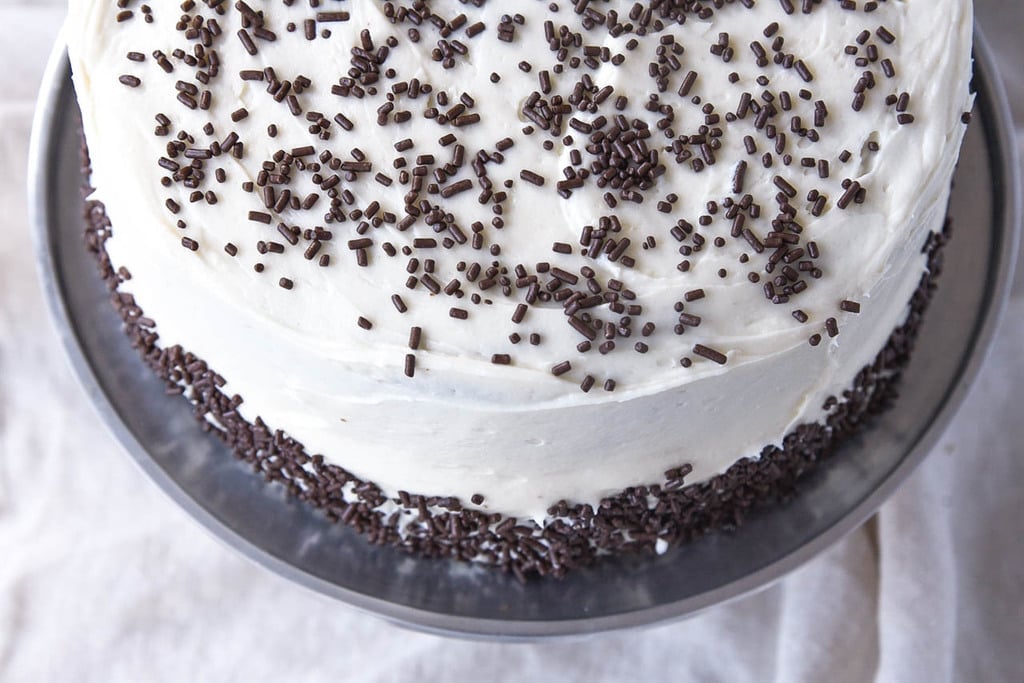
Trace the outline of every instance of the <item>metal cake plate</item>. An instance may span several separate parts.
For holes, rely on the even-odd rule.
[[[930,451],[962,400],[985,355],[1007,295],[1018,244],[1019,183],[1007,101],[984,39],[978,34],[975,48],[977,107],[963,150],[952,202],[956,233],[945,253],[946,269],[895,407],[804,482],[801,494],[789,503],[764,507],[735,532],[715,535],[657,557],[613,557],[561,580],[535,580],[523,585],[508,574],[455,562],[416,558],[395,549],[372,546],[351,530],[331,523],[309,506],[286,499],[282,487],[266,484],[213,437],[201,431],[184,400],[169,395],[128,344],[92,257],[83,246],[80,194],[79,119],[64,45],[56,45],[40,95],[31,148],[30,191],[38,262],[49,305],[71,364],[99,414],[141,468],[176,502],[218,538],[256,562],[300,584],[396,622],[439,633],[517,639],[579,634],[631,627],[684,616],[768,585],[825,549],[867,519]]]

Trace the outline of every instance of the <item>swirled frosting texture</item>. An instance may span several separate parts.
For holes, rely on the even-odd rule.
[[[383,490],[484,497],[483,508],[539,519],[554,501],[591,502],[628,486],[657,482],[669,468],[689,463],[694,481],[712,476],[824,414],[823,402],[848,386],[904,316],[925,264],[920,247],[942,223],[970,99],[971,4],[965,0],[882,2],[871,12],[830,2],[787,13],[785,2],[732,3],[704,17],[677,2],[686,21],[631,19],[629,2],[590,3],[605,22],[567,2],[520,2],[510,18],[508,3],[436,0],[429,7],[442,21],[415,23],[380,1],[350,0],[317,8],[268,2],[181,11],[169,6],[127,16],[111,2],[72,0],[66,31],[96,190],[115,227],[108,255],[132,275],[123,286],[156,323],[163,345],[182,344],[224,375],[246,418],[259,418]],[[598,131],[638,132],[648,155],[631,161]],[[611,248],[588,253],[586,227],[601,231]],[[409,348],[412,327],[421,328],[418,349]]]

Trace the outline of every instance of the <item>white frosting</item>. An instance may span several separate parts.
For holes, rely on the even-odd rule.
[[[678,132],[702,124],[701,108],[674,95],[687,69],[701,74],[691,93],[733,112],[743,89],[760,96],[756,75],[768,74],[772,92],[789,91],[806,125],[813,119],[813,106],[795,95],[806,86],[830,111],[817,144],[790,134],[788,113],[775,119],[797,161],[765,170],[759,160],[772,143],[754,129],[752,117],[725,127],[716,163],[699,173],[663,154],[667,170],[641,204],[621,202],[615,210],[631,240],[637,267],[579,257],[579,229],[611,213],[593,182],[563,200],[553,187],[568,159],[568,149],[542,150],[543,135],[522,135],[521,101],[537,87],[537,73],[555,63],[542,35],[548,0],[514,3],[526,19],[511,43],[496,41],[494,32],[509,3],[489,2],[481,10],[452,0],[430,3],[437,13],[486,23],[482,36],[452,35],[470,46],[469,57],[447,70],[429,57],[440,35],[430,26],[415,46],[382,14],[383,3],[357,0],[321,8],[351,12],[350,22],[329,23],[330,39],[304,40],[301,21],[314,13],[304,4],[254,3],[278,37],[250,57],[234,34],[241,20],[233,8],[219,19],[226,36],[215,44],[222,67],[209,111],[189,110],[175,100],[175,80],[191,80],[195,72],[173,57],[174,74],[161,72],[150,53],[185,46],[177,6],[155,7],[155,22],[116,22],[114,2],[71,0],[66,32],[97,191],[115,227],[107,248],[113,263],[133,273],[124,287],[157,323],[162,345],[182,344],[228,379],[225,391],[243,396],[242,416],[262,419],[383,490],[486,497],[485,509],[538,518],[557,499],[592,503],[627,486],[660,481],[668,468],[691,463],[690,481],[703,480],[779,441],[797,425],[823,418],[823,401],[847,387],[903,319],[926,262],[920,252],[927,233],[941,227],[969,100],[972,6],[968,0],[913,0],[881,3],[874,13],[843,11],[835,1],[817,5],[812,15],[785,15],[777,1],[720,9],[712,22],[691,19],[670,31],[687,50],[663,100],[676,106]],[[658,329],[645,339],[636,332],[608,355],[575,350],[582,337],[567,324],[561,306],[531,307],[521,325],[509,320],[523,293],[481,292],[493,305],[470,304],[471,282],[463,299],[405,288],[407,257],[386,257],[380,244],[411,245],[414,237],[435,237],[422,220],[406,233],[387,225],[371,230],[370,267],[360,269],[346,246],[358,221],[324,224],[325,197],[314,212],[283,212],[288,224],[333,229],[329,268],[303,258],[304,242],[279,254],[257,255],[256,240],[281,240],[274,227],[245,220],[249,210],[264,210],[260,196],[240,189],[276,151],[312,144],[345,159],[357,145],[378,170],[397,178],[391,159],[433,152],[444,163],[452,154],[437,139],[448,131],[457,133],[469,157],[507,135],[516,141],[501,164],[487,167],[497,190],[505,178],[515,180],[499,231],[490,226],[491,210],[477,204],[478,187],[444,202],[468,235],[472,221],[485,222],[485,245],[500,243],[502,264],[547,262],[574,272],[589,264],[602,280],[621,278]],[[728,235],[731,222],[719,215],[701,232],[709,241],[684,274],[669,230],[679,217],[696,224],[708,200],[730,196],[735,163],[748,160],[745,188],[763,208],[760,220],[746,222],[763,238],[776,211],[774,177],[780,174],[797,187],[798,219],[821,248],[823,276],[785,305],[771,305],[746,274],[763,270],[764,257]],[[365,26],[380,45],[391,34],[402,40],[385,63],[403,79],[417,77],[452,97],[471,93],[482,123],[455,130],[419,116],[434,98],[397,99],[415,115],[408,124],[377,126],[378,98],[339,98],[329,88],[349,69],[349,51]],[[162,188],[157,161],[169,139],[152,133],[158,111],[195,136],[200,148],[236,129],[246,146],[243,160],[224,155],[205,163],[217,204],[189,203],[186,187]],[[583,31],[568,1],[553,18],[629,59],[591,72],[595,82],[630,97],[630,113],[654,125],[659,117],[636,107],[655,89],[646,72],[658,41],[646,39],[634,53],[604,30]],[[357,126],[322,143],[258,82],[244,82],[237,72],[271,65],[282,79],[306,75],[314,84],[299,97],[305,111],[346,114]],[[853,87],[864,70],[842,51],[863,30],[881,26],[898,36],[894,44],[870,39],[897,67],[893,80],[872,64],[878,83],[861,112],[852,111]],[[758,69],[748,45],[773,21],[780,22],[786,50],[804,61],[816,77],[810,84],[777,64]],[[375,184],[371,174],[350,186],[362,208],[373,199],[401,216],[406,186]],[[444,286],[460,260],[489,264],[493,257],[466,247],[416,252],[437,262],[436,279]],[[685,306],[704,321],[677,337],[673,303],[699,287],[708,295]],[[402,374],[411,325],[424,328],[414,379]],[[844,177],[868,189],[867,202],[837,209]],[[909,92],[914,124],[899,125],[886,94]],[[805,194],[816,187],[831,198],[824,216],[811,218]],[[709,52],[720,31],[728,31],[735,54],[729,64]],[[803,155],[830,160],[830,179],[798,164]],[[728,354],[721,366],[691,353],[698,342]],[[531,169],[548,180],[539,188],[518,179],[520,170]],[[667,216],[655,204],[673,189],[680,197]],[[831,340],[822,329],[827,317],[836,317],[842,334]],[[862,303],[860,316],[838,310],[844,298]],[[408,136],[417,146],[400,156],[391,145]],[[574,244],[574,256],[552,253],[554,241]],[[117,82],[122,73],[142,78],[136,89]],[[572,371],[556,378],[549,369],[565,359]],[[400,315],[389,299],[401,294],[410,310]],[[758,141],[755,157],[742,148],[747,133]],[[578,386],[588,372],[598,381],[588,394]],[[467,321],[449,317],[452,305],[469,310]],[[512,355],[508,367],[489,362],[498,352]],[[234,124],[229,115],[244,105],[249,118]],[[183,206],[178,216],[164,209],[169,196]],[[182,235],[199,241],[199,251],[181,248]],[[217,185],[212,176],[214,167],[226,170],[227,182]],[[304,193],[314,189],[306,174],[295,174]],[[133,49],[147,54],[144,64],[125,59]],[[790,314],[798,307],[810,317],[803,325]],[[373,321],[372,331],[356,326],[359,315]],[[631,349],[641,339],[651,347],[645,355]],[[239,246],[236,258],[223,252],[227,241]],[[613,393],[601,389],[609,376],[619,384]],[[524,339],[534,331],[544,338],[537,347]],[[559,91],[581,73],[568,69]],[[278,286],[281,276],[295,281],[291,292]],[[817,331],[825,341],[813,348],[807,338]],[[525,58],[535,65],[530,74],[516,67]],[[854,153],[848,164],[837,161],[843,148]],[[273,140],[265,132],[271,122],[281,130]],[[709,244],[719,234],[727,239],[722,249]],[[514,346],[507,337],[515,331],[525,338]],[[649,234],[659,246],[639,249]],[[630,2],[600,4],[628,11]],[[594,315],[617,321],[603,306]]]

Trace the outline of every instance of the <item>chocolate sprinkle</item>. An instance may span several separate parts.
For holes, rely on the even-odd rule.
[[[698,344],[693,347],[693,353],[721,365],[726,364],[727,358],[725,354],[701,344]]]
[[[552,375],[559,376],[565,374],[571,370],[571,365],[569,361],[564,361],[557,364],[551,368]]]

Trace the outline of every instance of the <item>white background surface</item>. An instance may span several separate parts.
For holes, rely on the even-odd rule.
[[[25,200],[26,158],[33,104],[42,69],[63,17],[62,0],[0,0],[0,359],[0,681],[256,681],[555,680],[559,681],[646,680],[667,675],[671,680],[730,681],[1024,681],[1024,421],[1020,420],[1024,401],[1024,277],[1018,275],[1011,304],[985,368],[939,447],[873,520],[832,549],[770,589],[681,623],[574,642],[522,645],[463,642],[408,632],[320,597],[256,567],[212,539],[149,483],[102,427],[70,373],[44,308],[32,260]],[[1024,142],[1023,5],[1019,0],[978,0],[980,19],[998,49],[1015,104],[1019,139]]]

